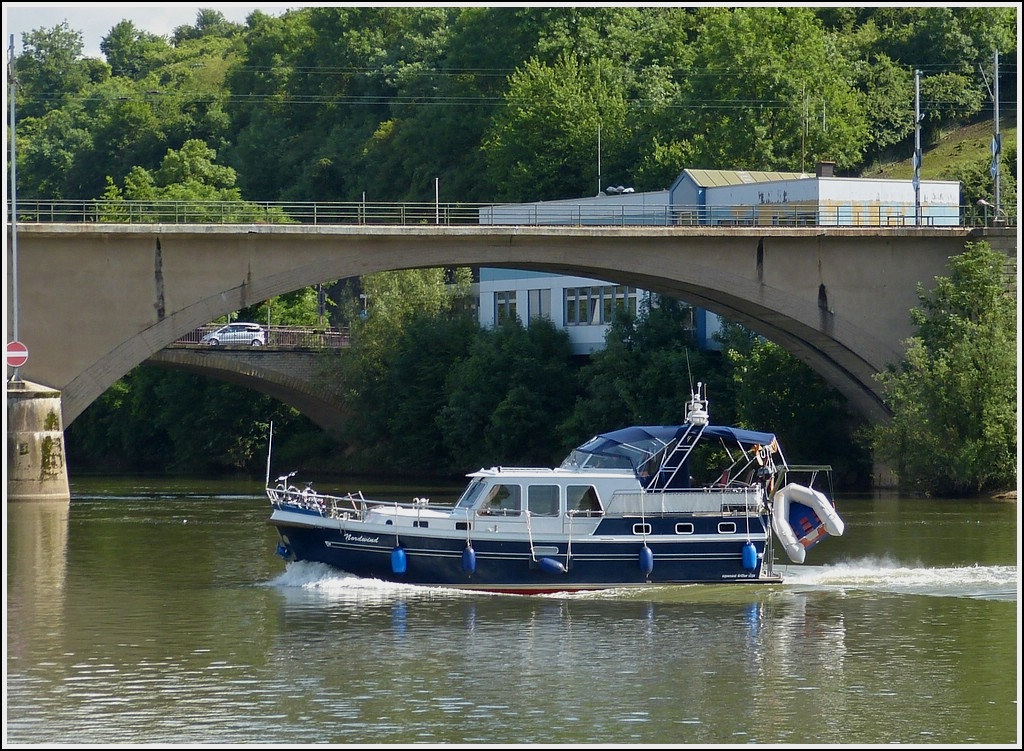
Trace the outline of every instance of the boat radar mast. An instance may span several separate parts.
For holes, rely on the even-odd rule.
[[[695,390],[692,392],[691,397],[687,405],[686,421],[691,424],[697,426],[706,426],[709,422],[709,414],[707,410],[708,401],[706,397],[701,395],[703,384],[698,382]]]

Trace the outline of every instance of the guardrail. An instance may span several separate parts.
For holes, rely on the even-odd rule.
[[[915,206],[905,204],[849,203],[845,205],[771,204],[723,206],[686,206],[661,204],[619,203],[609,196],[608,202],[593,199],[516,204],[453,203],[276,202],[134,201],[78,200],[49,201],[33,200],[17,202],[18,223],[227,224],[374,225],[416,226],[421,225],[685,226],[844,226],[912,227],[917,225]],[[921,226],[1017,226],[1017,214],[1009,215],[1002,207],[997,215],[986,206],[968,204],[957,207],[946,205],[924,205]]]
[[[333,349],[349,346],[349,333],[347,329],[328,329],[271,325],[263,328],[267,335],[266,346],[278,349]],[[170,347],[193,347],[206,346],[201,344],[202,337],[220,328],[225,324],[207,324],[196,329],[175,341]]]

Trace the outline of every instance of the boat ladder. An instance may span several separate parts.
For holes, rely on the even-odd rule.
[[[656,473],[654,473],[646,489],[665,489],[673,486],[673,482],[679,472],[684,466],[688,456],[704,431],[705,425],[689,424],[677,443],[667,455]],[[685,488],[689,486],[689,478],[686,478]]]

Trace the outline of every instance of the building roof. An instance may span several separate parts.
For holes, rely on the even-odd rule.
[[[718,187],[732,185],[737,185],[809,178],[814,176],[805,173],[770,171],[724,170],[690,169],[685,169],[677,181],[677,185],[686,175],[699,187]]]

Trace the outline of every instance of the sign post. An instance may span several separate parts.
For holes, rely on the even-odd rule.
[[[28,350],[25,344],[16,340],[8,343],[6,347],[6,358],[8,366],[16,369],[22,367],[28,361]]]

